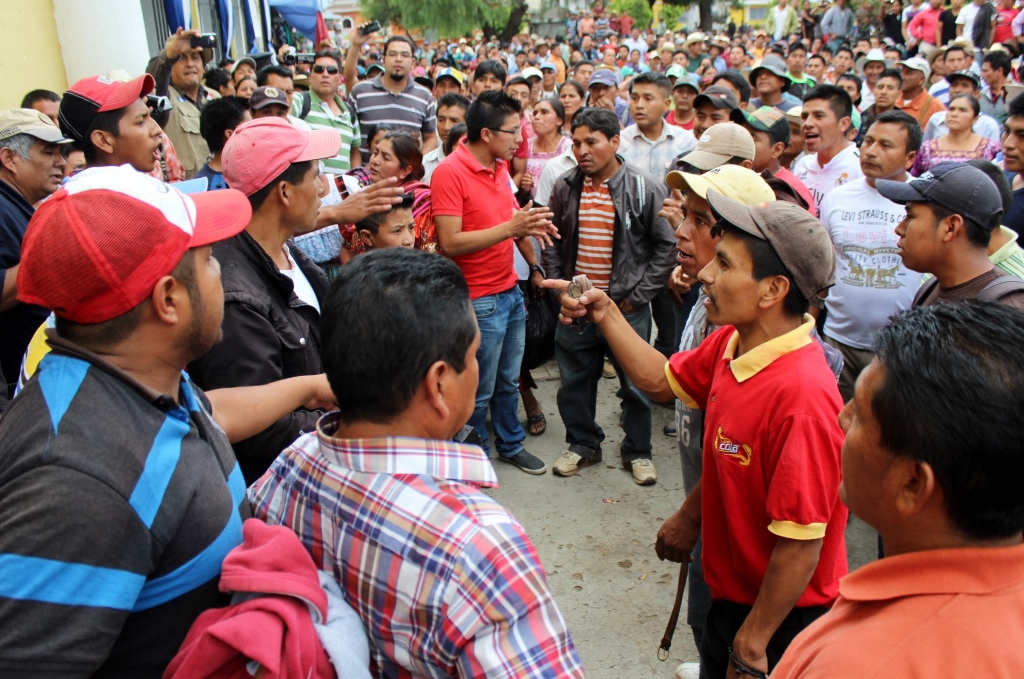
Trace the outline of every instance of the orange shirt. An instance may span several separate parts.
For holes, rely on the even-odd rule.
[[[772,679],[852,679],[912,677],[1021,677],[1024,666],[1024,545],[1005,548],[971,548],[923,551],[885,558],[863,567],[840,580],[839,597],[831,610],[796,637],[771,675]]]
[[[946,107],[936,98],[930,96],[925,89],[918,96],[908,102],[901,98],[899,108],[919,122],[923,128],[934,113],[946,110]],[[923,107],[927,112],[922,113]],[[929,101],[926,108],[925,101]]]
[[[586,177],[584,183],[580,200],[578,234],[578,250],[575,275],[585,274],[595,288],[607,291],[612,271],[614,242],[615,208],[608,188],[605,182],[594,188],[590,177]]]

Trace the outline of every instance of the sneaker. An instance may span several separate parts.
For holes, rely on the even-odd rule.
[[[510,457],[499,455],[498,459],[511,464],[530,474],[537,475],[544,474],[547,470],[547,465],[541,460],[524,449],[522,449],[514,455]]]
[[[651,459],[641,458],[632,461],[630,464],[634,481],[639,485],[651,485],[655,483],[657,479],[657,471]]]
[[[602,374],[603,378],[608,379],[615,378],[617,374],[614,368],[609,360],[605,360],[604,362]]]
[[[700,673],[699,674],[700,662],[685,662],[677,666],[674,675],[677,679],[699,679]]]
[[[567,477],[574,475],[581,469],[598,463],[602,460],[600,454],[594,456],[590,458],[586,458],[574,452],[568,450],[563,452],[556,462],[552,466],[553,474],[560,476]]]

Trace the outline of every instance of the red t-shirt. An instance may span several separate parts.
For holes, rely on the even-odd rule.
[[[675,109],[666,113],[665,119],[669,124],[677,126],[692,132],[695,120],[695,116],[692,116],[687,123],[678,122],[675,117]]]
[[[469,151],[463,138],[452,154],[443,160],[431,176],[431,188],[434,216],[456,216],[462,218],[462,230],[466,232],[486,229],[511,220],[517,207],[507,162],[498,160],[494,171],[482,166]],[[482,250],[452,258],[462,271],[467,281],[472,299],[506,291],[518,283],[513,263],[513,240],[507,239]]]
[[[758,594],[778,536],[797,539],[824,538],[819,561],[809,585],[796,604],[801,607],[831,604],[838,594],[838,579],[847,573],[844,533],[848,514],[838,495],[841,478],[840,448],[844,437],[837,420],[842,404],[835,378],[819,345],[809,335],[814,322],[809,320],[801,327],[733,359],[739,334],[730,326],[718,329],[694,350],[673,355],[665,368],[671,385],[683,402],[705,411],[702,484],[702,526],[704,574],[713,598],[752,606]]]
[[[1007,8],[1005,9],[998,9],[998,14],[995,28],[993,32],[992,41],[993,45],[1006,41],[1013,40],[1011,23],[1020,11],[1015,8]]]

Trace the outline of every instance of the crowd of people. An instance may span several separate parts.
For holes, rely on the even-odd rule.
[[[730,26],[724,34],[651,29],[602,6],[570,17],[553,41],[525,33],[505,43],[479,35],[435,43],[353,30],[343,42],[298,54],[294,47],[220,62],[180,27],[141,74],[118,70],[81,79],[62,93],[34,90],[0,119],[0,568],[0,672],[3,676],[204,677],[584,677],[584,668],[531,540],[511,512],[481,491],[498,483],[490,458],[532,475],[600,474],[606,437],[595,410],[600,379],[619,380],[619,463],[639,487],[657,483],[653,437],[675,438],[686,488],[677,512],[651,531],[658,558],[689,565],[687,616],[701,659],[676,667],[677,678],[1020,674],[1024,564],[1024,348],[1024,107],[1018,37],[1024,26],[1013,1],[886,3],[877,31],[863,35],[847,0],[800,7],[778,0],[762,29]],[[547,304],[560,321],[548,336],[560,378],[556,401],[567,444],[558,459],[542,460],[527,447],[548,425],[525,359],[528,310]],[[844,533],[851,512],[879,532],[879,560],[848,574]],[[652,406],[675,408],[674,424],[652,431]]]

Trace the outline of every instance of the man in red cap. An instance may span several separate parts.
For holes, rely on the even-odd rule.
[[[214,252],[223,267],[225,306],[223,329],[225,341],[188,367],[193,379],[204,389],[267,384],[283,378],[321,373],[320,344],[320,309],[328,288],[327,278],[315,263],[292,242],[294,235],[314,229],[323,189],[318,176],[318,161],[336,156],[342,141],[334,130],[301,131],[280,118],[268,117],[241,124],[227,141],[220,158],[227,185],[246,195],[253,214],[243,232],[215,246]],[[234,447],[247,484],[259,479],[277,456],[302,433],[315,430],[321,410],[296,409]]]
[[[250,208],[241,192],[226,190],[187,197],[165,183],[126,167],[89,168],[72,178],[35,212],[26,235],[18,277],[20,300],[55,310],[57,327],[47,334],[52,350],[0,423],[0,609],[0,675],[160,677],[197,616],[228,601],[217,589],[223,557],[241,541],[241,523],[250,513],[241,476],[228,442],[246,438],[302,403],[317,408],[334,400],[323,377],[297,378],[265,387],[202,393],[182,370],[219,340],[223,303],[219,264],[212,254],[211,244],[236,234],[248,223]]]
[[[59,123],[64,134],[73,139],[83,151],[89,166],[100,166],[129,164],[138,171],[148,173],[153,170],[161,140],[161,128],[152,117],[145,99],[154,89],[153,77],[147,74],[124,83],[108,77],[90,77],[78,81],[63,95],[59,110]]]

